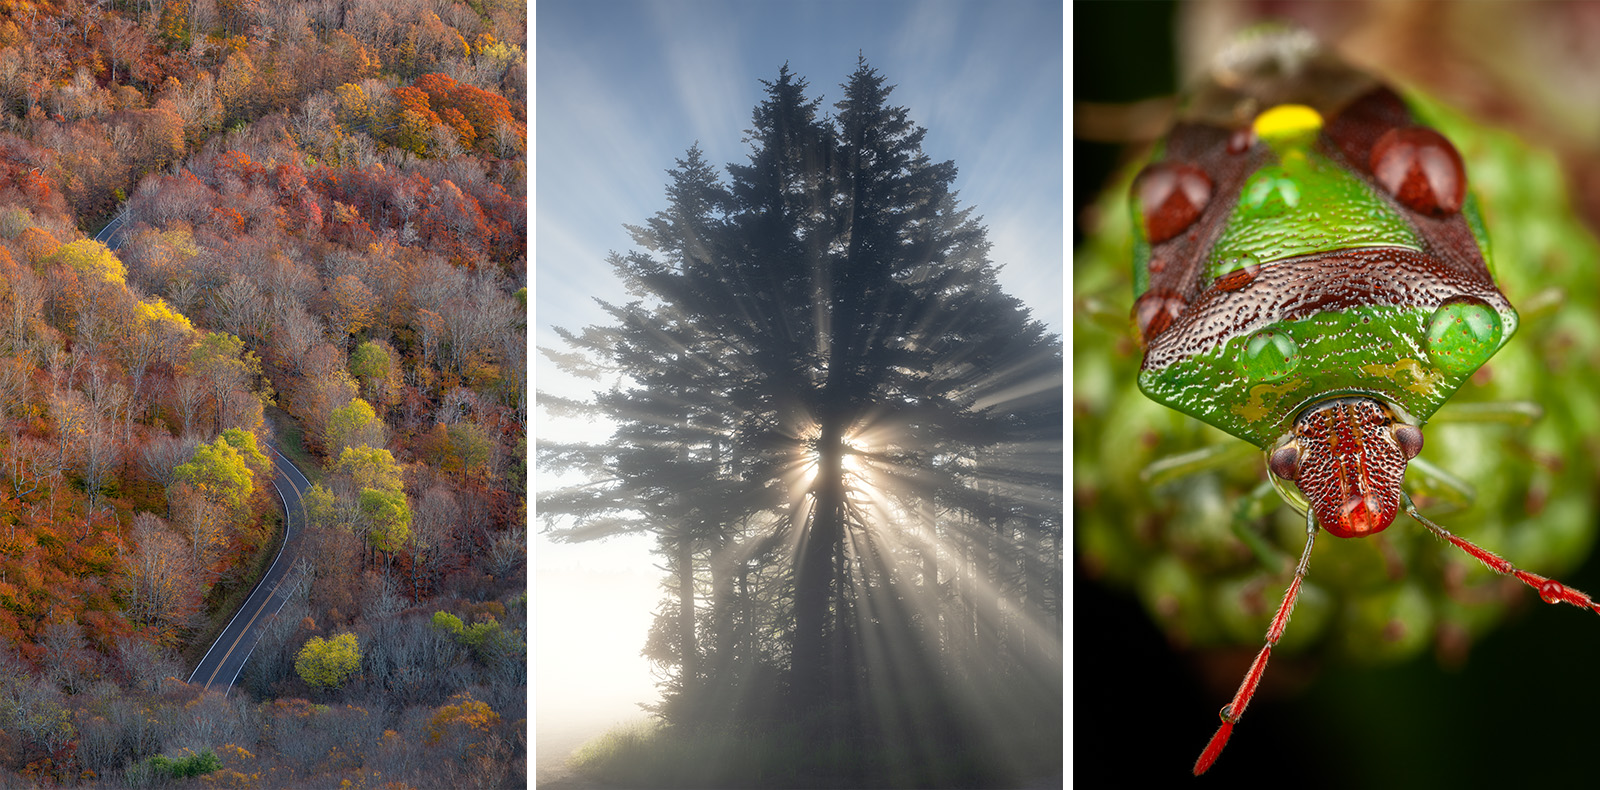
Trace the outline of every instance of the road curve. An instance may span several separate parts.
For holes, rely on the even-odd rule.
[[[269,445],[274,467],[273,484],[285,512],[285,537],[272,565],[259,581],[247,600],[204,656],[187,681],[191,684],[199,683],[208,691],[216,689],[229,693],[257,643],[265,625],[282,607],[290,590],[282,585],[299,555],[299,547],[304,524],[302,496],[311,486],[305,475],[275,448]],[[115,252],[122,246],[124,229],[129,213],[125,206],[94,238]]]
[[[285,511],[285,538],[272,565],[261,578],[247,600],[204,656],[186,682],[200,685],[207,690],[230,691],[259,639],[266,622],[281,609],[291,588],[283,585],[298,555],[304,524],[304,511],[301,499],[311,485],[306,477],[274,447],[269,446],[274,466],[273,483]]]
[[[114,252],[122,245],[121,233],[130,213],[125,206],[92,240],[105,244]]]

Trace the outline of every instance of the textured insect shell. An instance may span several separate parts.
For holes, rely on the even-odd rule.
[[[1280,94],[1308,102],[1320,122],[1300,131],[1251,134],[1249,125],[1226,129],[1210,121],[1240,115],[1219,112],[1202,99],[1173,130],[1156,162],[1196,168],[1212,182],[1211,197],[1187,230],[1152,245],[1135,191],[1135,289],[1139,305],[1162,304],[1173,317],[1144,326],[1145,353],[1138,383],[1147,396],[1264,448],[1288,432],[1298,411],[1316,401],[1337,395],[1370,394],[1398,407],[1408,421],[1424,422],[1514,334],[1518,318],[1490,273],[1487,237],[1473,196],[1458,211],[1439,218],[1413,211],[1383,190],[1368,165],[1374,143],[1388,130],[1417,125],[1401,99],[1387,88],[1368,83],[1364,93],[1339,105],[1316,93]],[[1227,94],[1222,98],[1258,108],[1262,103]],[[1339,83],[1345,93],[1359,81],[1352,77]]]

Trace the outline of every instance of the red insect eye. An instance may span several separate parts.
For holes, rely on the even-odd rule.
[[[1423,435],[1420,429],[1412,425],[1402,423],[1395,426],[1393,434],[1403,454],[1408,460],[1417,456],[1423,448]]]
[[[1300,465],[1300,457],[1298,447],[1293,444],[1287,444],[1273,451],[1269,458],[1268,465],[1271,472],[1282,479],[1293,481],[1299,477]]]
[[[1378,183],[1401,203],[1415,211],[1437,217],[1442,217],[1458,212],[1463,205],[1466,191],[1466,176],[1462,159],[1452,144],[1440,134],[1430,129],[1412,127],[1392,129],[1379,138],[1372,149],[1370,167]]]
[[[1212,181],[1197,167],[1180,163],[1162,162],[1147,166],[1138,178],[1135,190],[1139,202],[1149,243],[1157,244],[1175,237],[1191,226],[1200,216],[1208,202],[1212,191]]]

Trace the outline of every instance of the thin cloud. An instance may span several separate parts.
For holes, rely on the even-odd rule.
[[[699,141],[709,155],[731,153],[730,139],[736,144],[755,97],[755,83],[750,74],[750,65],[741,61],[734,45],[742,37],[732,17],[724,15],[685,15],[683,3],[657,3],[652,6],[660,39],[664,44],[663,67],[676,101],[671,109],[692,131],[692,139],[680,140],[679,150],[685,150],[691,142]],[[720,161],[713,155],[709,161]]]

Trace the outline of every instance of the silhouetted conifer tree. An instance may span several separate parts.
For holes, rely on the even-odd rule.
[[[694,146],[669,174],[668,207],[631,233],[641,249],[610,260],[636,301],[605,306],[614,324],[561,334],[570,350],[546,352],[571,371],[615,375],[616,386],[583,406],[617,426],[606,444],[540,446],[540,461],[553,468],[585,471],[590,482],[541,495],[539,509],[559,536],[578,540],[630,529],[656,532],[671,592],[651,636],[651,657],[677,667],[663,712],[677,725],[798,712],[813,731],[833,740],[861,731],[865,720],[888,726],[931,704],[943,680],[979,672],[945,666],[942,659],[976,651],[998,673],[1022,660],[1026,644],[1060,664],[1062,361],[1060,341],[998,287],[983,226],[954,199],[955,164],[932,161],[921,149],[925,131],[887,101],[892,87],[862,59],[828,118],[785,65],[753,113],[748,164],[729,165],[726,185]]]

